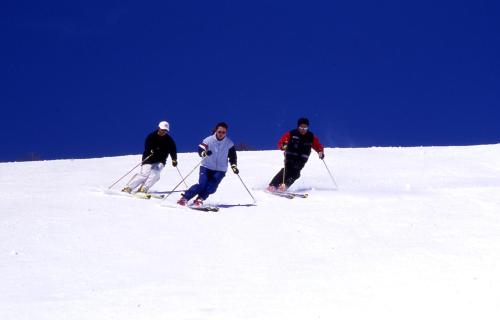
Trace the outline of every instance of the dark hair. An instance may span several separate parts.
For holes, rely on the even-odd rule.
[[[228,129],[228,125],[224,122],[221,122],[217,123],[217,124],[213,130],[212,134],[216,132],[219,127],[222,127],[226,129],[227,131]]]
[[[303,118],[299,118],[297,122],[297,126],[299,126],[303,124],[307,125],[308,127],[309,125],[309,120],[307,118],[301,117]]]

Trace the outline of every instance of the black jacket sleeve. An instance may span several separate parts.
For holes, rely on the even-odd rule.
[[[154,147],[154,137],[150,134],[146,137],[144,149],[142,160],[146,159],[147,157],[151,155],[151,151],[155,152]]]
[[[205,149],[200,146],[199,145],[197,151],[199,156],[202,157],[202,153],[207,150]]]
[[[177,151],[175,141],[170,137],[171,144],[170,147],[170,153],[169,151],[172,160],[177,160]]]
[[[237,158],[236,149],[233,145],[229,150],[228,153],[229,163],[232,165],[237,165]]]

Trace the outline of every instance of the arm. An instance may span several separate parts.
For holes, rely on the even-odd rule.
[[[150,133],[150,135],[147,136],[145,141],[144,146],[143,160],[147,157],[154,153],[155,149],[154,151],[155,146],[154,145],[153,138]]]
[[[236,167],[237,163],[237,159],[236,148],[233,146],[229,149],[228,154],[229,162],[231,165],[231,166],[235,165]]]
[[[315,151],[319,153],[324,151],[324,148],[322,144],[320,143],[318,138],[316,137],[318,136],[314,136],[313,141],[312,147]]]
[[[208,151],[208,146],[207,144],[202,142],[198,146],[198,150],[197,150],[200,157],[204,157],[209,156],[213,153],[209,150]]]
[[[316,152],[318,152],[319,159],[323,160],[324,158],[324,149],[323,145],[319,142],[319,139],[315,136],[314,135],[312,147]]]
[[[285,150],[288,143],[290,139],[290,132],[287,132],[282,136],[278,142],[278,148],[281,150]]]
[[[169,151],[170,149],[170,155],[172,160],[172,164],[175,168],[177,165],[177,151],[175,142],[171,137],[170,140],[171,141]]]
[[[172,160],[177,160],[177,151],[176,144],[172,137],[169,136],[168,143],[168,147],[169,155],[171,156]]]
[[[239,174],[239,170],[237,167],[237,158],[236,149],[233,145],[229,150],[228,153],[229,163],[231,164],[231,168],[232,170],[235,174]]]

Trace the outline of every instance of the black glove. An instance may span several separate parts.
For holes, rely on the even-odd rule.
[[[318,153],[319,159],[323,160],[324,158],[324,153],[325,152],[321,151],[319,152]]]
[[[172,166],[175,167],[176,167],[178,163],[177,160],[172,160]]]
[[[151,149],[150,152],[150,154],[153,154],[154,153],[154,149]]]
[[[236,174],[239,174],[239,169],[238,169],[236,164],[235,164],[231,165],[231,167],[232,171]]]
[[[212,151],[210,150],[205,150],[207,151],[202,151],[200,155],[202,156],[200,157],[204,157],[203,158],[211,155],[212,153]]]

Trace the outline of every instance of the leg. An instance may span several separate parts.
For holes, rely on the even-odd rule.
[[[282,168],[275,176],[268,185],[273,186],[276,188],[278,188],[279,185],[282,184],[283,180],[284,169]]]
[[[208,196],[216,192],[218,186],[224,177],[225,176],[225,172],[221,171],[213,171],[208,181],[204,190],[200,191],[199,195],[203,200],[207,200]]]
[[[133,190],[144,183],[148,178],[151,172],[152,166],[151,164],[143,164],[141,167],[140,173],[136,175],[132,181],[129,184],[130,189]]]
[[[183,197],[187,200],[189,200],[206,188],[207,182],[208,184],[209,175],[211,170],[210,170],[205,167],[201,166],[199,176],[199,183],[192,186],[185,192]]]
[[[150,174],[147,179],[144,183],[144,186],[147,192],[158,180],[159,182],[161,172],[164,167],[164,163],[159,162],[152,165],[151,171]]]
[[[304,162],[292,161],[287,161],[286,164],[286,171],[285,184],[287,189],[300,177],[302,168],[303,168],[305,164]]]

